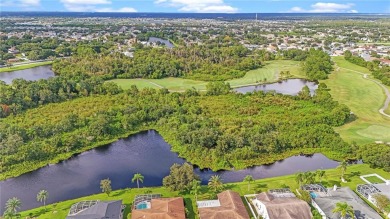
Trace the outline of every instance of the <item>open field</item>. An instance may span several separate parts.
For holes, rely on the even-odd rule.
[[[378,111],[382,106],[385,99],[385,95],[381,87],[372,81],[366,79],[360,74],[354,71],[366,73],[370,76],[370,73],[368,69],[358,66],[348,62],[342,57],[333,57],[333,59],[340,68],[341,69],[336,69],[334,73],[330,75],[329,79],[324,81],[331,90],[330,91],[334,99],[347,105],[357,117],[356,120],[336,129],[345,140],[349,142],[366,143],[371,143],[375,141],[379,141],[390,142],[390,119],[381,115]]]
[[[305,76],[300,72],[299,62],[295,61],[287,60],[276,60],[268,62],[261,68],[247,72],[244,77],[227,81],[233,87],[239,87],[241,86],[257,84],[263,82],[265,78],[267,82],[274,82],[278,80],[278,76],[280,71],[289,71],[295,77],[302,78]],[[133,85],[137,85],[138,88],[143,88],[147,87],[154,88],[164,87],[172,91],[183,91],[189,89],[193,87],[198,90],[205,90],[207,82],[188,79],[178,78],[165,78],[161,79],[118,79],[110,80],[116,83],[124,89],[129,89]]]
[[[52,63],[52,61],[46,61],[42,62],[32,63],[28,64],[15,66],[7,67],[0,68],[0,73],[5,72],[9,72],[14,71],[27,69],[36,67],[41,66],[48,65]]]
[[[163,194],[163,197],[169,197],[180,196],[184,197],[190,216],[189,218],[197,218],[195,212],[197,212],[194,196],[189,194],[188,192],[181,193],[175,192],[171,192],[164,188],[160,187],[155,188],[127,189],[119,190],[112,192],[110,196],[103,194],[98,194],[58,203],[54,205],[48,205],[46,212],[43,207],[22,212],[22,218],[24,218],[30,214],[40,219],[65,218],[72,204],[84,200],[113,200],[122,199],[124,204],[126,204],[124,219],[130,211],[130,206],[136,194],[155,193]],[[380,169],[372,169],[367,164],[349,165],[346,174],[347,183],[340,183],[340,169],[332,169],[326,170],[326,176],[323,180],[322,184],[327,187],[331,187],[334,185],[343,186],[347,186],[354,190],[358,184],[362,184],[365,182],[360,179],[360,175],[376,173],[387,179],[390,179],[390,173],[384,171]],[[242,182],[226,184],[224,188],[233,190],[238,192],[242,195],[247,194],[251,194],[269,190],[275,188],[283,188],[290,187],[293,191],[299,186],[295,180],[295,175],[288,175],[286,176],[262,179],[258,179],[251,183],[250,189],[248,192],[248,184]],[[207,186],[203,186],[198,199],[203,200],[213,198],[213,195],[208,191]]]

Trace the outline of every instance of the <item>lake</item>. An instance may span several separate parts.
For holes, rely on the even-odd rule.
[[[49,65],[45,65],[47,66],[41,66],[28,69],[20,70],[17,71],[7,72],[0,73],[0,80],[1,80],[8,84],[11,84],[14,79],[21,78],[27,80],[35,81],[41,79],[47,79],[55,76],[54,72],[51,70],[51,66]]]
[[[287,79],[289,80],[284,80],[279,82],[259,85],[236,88],[234,90],[240,93],[244,93],[256,91],[274,91],[278,93],[289,95],[296,95],[301,91],[304,86],[308,86],[313,96],[314,92],[318,87],[317,83],[309,81],[302,79]]]
[[[178,155],[170,150],[170,146],[156,131],[150,130],[133,135],[110,144],[80,154],[60,163],[47,166],[26,174],[0,182],[0,214],[4,209],[5,202],[12,197],[18,197],[22,202],[22,210],[33,208],[41,205],[36,199],[36,195],[40,190],[44,189],[49,192],[49,197],[46,203],[52,203],[98,193],[101,191],[99,184],[101,179],[110,178],[113,189],[136,187],[136,183],[131,183],[132,176],[136,173],[140,173],[145,176],[144,183],[140,186],[161,186],[163,177],[169,174],[169,170],[172,164],[177,163],[183,164],[185,160],[178,157]],[[315,154],[311,156],[295,156],[273,163],[275,164],[258,166],[241,170],[222,171],[214,172],[210,170],[203,170],[195,169],[196,173],[200,175],[204,185],[212,175],[219,174],[224,182],[231,182],[242,181],[246,175],[252,175],[255,179],[278,176],[289,174],[293,174],[299,171],[308,171],[322,169],[334,168],[338,166],[338,162],[329,159],[321,154]]]
[[[155,42],[160,41],[162,43],[164,43],[167,48],[172,48],[175,46],[168,40],[167,40],[159,38],[153,37],[149,37],[148,43],[149,42],[157,43]]]

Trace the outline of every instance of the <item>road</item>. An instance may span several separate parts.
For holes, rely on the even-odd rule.
[[[361,74],[364,78],[373,82],[377,84],[384,90],[386,97],[386,99],[381,109],[379,109],[379,113],[385,116],[390,118],[390,115],[385,113],[384,111],[389,107],[390,101],[390,92],[388,88],[380,82],[376,80],[363,76],[368,74],[365,74],[365,73],[349,69],[341,67],[338,67],[338,68],[346,70],[357,73]]]

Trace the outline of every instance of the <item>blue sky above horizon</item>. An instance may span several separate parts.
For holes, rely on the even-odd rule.
[[[0,11],[58,11],[65,12],[69,11],[76,12],[181,12],[210,13],[283,13],[289,12],[302,13],[390,13],[390,0],[334,0],[332,1],[320,0],[224,0],[0,0]]]

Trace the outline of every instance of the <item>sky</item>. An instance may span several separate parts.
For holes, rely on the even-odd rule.
[[[88,12],[173,12],[218,13],[310,13],[390,13],[390,0],[332,0],[330,1],[322,0],[231,0],[0,0],[0,11],[35,11]]]

